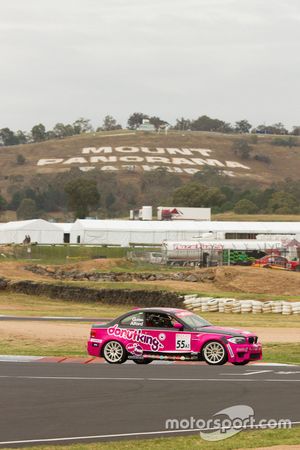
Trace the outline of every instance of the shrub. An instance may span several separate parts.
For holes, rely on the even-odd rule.
[[[290,148],[299,145],[296,138],[292,137],[285,138],[277,137],[279,138],[274,138],[271,143],[272,145],[279,146],[285,146]]]
[[[16,158],[16,162],[18,165],[22,165],[25,164],[26,160],[24,156],[22,154],[18,154]]]
[[[252,148],[248,143],[246,140],[238,140],[234,142],[232,148],[235,154],[236,155],[242,159],[244,159],[246,160],[250,159],[250,154],[252,150]]]
[[[254,214],[258,212],[258,207],[251,201],[247,199],[242,199],[236,204],[234,208],[234,212],[238,214]]]
[[[260,154],[256,154],[254,157],[254,159],[260,162],[267,163],[265,164],[270,164],[271,162],[271,158],[269,156]]]

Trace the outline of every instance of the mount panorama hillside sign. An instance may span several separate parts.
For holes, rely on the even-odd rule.
[[[197,172],[202,170],[203,166],[209,166],[217,168],[226,175],[234,177],[236,173],[235,169],[250,170],[250,167],[235,161],[221,161],[212,157],[213,150],[200,148],[165,148],[159,147],[155,148],[145,147],[125,146],[113,147],[105,146],[103,147],[86,147],[82,149],[81,156],[72,157],[67,159],[61,158],[53,158],[41,159],[37,162],[37,166],[68,167],[76,166],[83,171],[89,171],[97,168],[104,171],[135,170],[151,171],[164,167],[168,172],[179,173],[184,173],[192,175]]]

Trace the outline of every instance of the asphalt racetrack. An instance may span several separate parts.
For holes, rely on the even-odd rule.
[[[193,430],[177,432],[165,430],[165,421],[170,418],[186,419],[192,417],[199,419],[211,419],[214,414],[225,408],[237,405],[248,405],[254,409],[255,420],[266,419],[290,419],[295,425],[300,423],[300,368],[292,366],[251,366],[239,367],[226,365],[217,367],[194,365],[154,364],[146,366],[141,366],[130,363],[119,365],[100,364],[88,365],[77,364],[25,363],[0,362],[0,391],[1,405],[0,428],[0,446],[17,446],[47,443],[62,443],[85,442],[104,440],[172,436],[184,433],[197,433]]]

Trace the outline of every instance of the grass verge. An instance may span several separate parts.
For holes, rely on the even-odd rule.
[[[71,357],[75,356],[82,357],[88,357],[86,349],[86,340],[81,339],[77,339],[71,342],[57,342],[55,343],[40,339],[35,339],[23,338],[21,341],[17,338],[11,338],[7,339],[1,339],[0,346],[0,355],[19,355],[42,356],[54,356]],[[273,362],[287,364],[300,364],[300,347],[299,343],[294,344],[278,343],[270,343],[263,346],[263,362]]]
[[[82,303],[78,301],[73,301],[58,299],[51,299],[45,296],[34,296],[6,291],[0,291],[0,315],[31,316],[91,317],[108,318],[114,318],[132,309],[132,307],[127,305],[111,305],[92,303]],[[215,312],[207,312],[195,311],[199,314],[213,324],[222,326],[243,327],[269,327],[296,328],[300,327],[300,315],[294,315],[284,316],[280,314],[226,314]]]
[[[73,301],[69,301],[58,299],[51,299],[45,296],[34,296],[4,291],[0,291],[0,314],[3,315],[28,316],[57,316],[66,317],[70,316],[79,317],[88,317],[111,318],[116,317],[128,311],[130,307],[123,305],[118,305],[114,306],[102,304],[88,303],[84,303]]]
[[[290,429],[245,431],[240,433],[228,439],[217,442],[208,442],[201,439],[198,435],[177,437],[173,438],[165,438],[142,440],[124,440],[115,442],[91,443],[64,445],[55,446],[51,445],[47,446],[21,447],[30,450],[107,450],[133,450],[137,449],[150,450],[162,449],[167,450],[192,450],[196,449],[207,450],[228,450],[247,449],[260,447],[273,446],[282,444],[287,445],[298,445],[300,440],[300,427]]]

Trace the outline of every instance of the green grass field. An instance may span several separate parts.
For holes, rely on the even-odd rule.
[[[268,222],[277,221],[275,222],[282,221],[287,221],[296,222],[300,221],[300,215],[292,214],[287,215],[273,214],[236,214],[233,212],[226,212],[224,213],[216,214],[212,214],[212,220],[221,221],[253,221]]]
[[[57,299],[51,299],[45,296],[37,296],[22,294],[6,291],[0,291],[0,315],[30,316],[59,316],[113,318],[126,312],[131,309],[131,306],[123,305],[112,305],[92,303],[82,303],[78,301],[74,301]],[[201,312],[197,311],[196,313],[202,316],[215,325],[231,326],[254,327],[276,327],[288,328],[293,327],[297,328],[300,327],[300,315],[294,315],[284,316],[280,314],[226,314],[215,312]]]
[[[173,438],[165,438],[141,440],[124,440],[115,442],[102,442],[89,444],[84,442],[80,444],[62,445],[51,445],[28,447],[22,447],[23,449],[32,450],[135,450],[139,449],[146,450],[221,450],[254,449],[258,447],[274,446],[282,444],[287,445],[298,445],[300,441],[300,427],[290,429],[266,430],[244,431],[228,439],[217,442],[208,442],[201,439],[199,435],[177,437]]]
[[[30,296],[23,294],[0,292],[0,314],[5,315],[28,316],[62,316],[85,317],[113,318],[128,311],[131,307],[118,305],[114,306],[75,302],[51,299],[43,296]],[[44,335],[37,339],[24,339],[20,340],[17,336],[8,338],[3,335],[0,344],[0,354],[13,354],[55,356],[86,356],[85,341],[77,339],[72,342],[64,342],[54,343],[47,340]],[[275,314],[264,314],[258,315],[244,314],[199,313],[213,324],[247,329],[253,327],[264,327],[288,329],[300,327],[300,316],[296,315],[288,316],[283,316]],[[273,343],[264,345],[264,361],[300,364],[300,347],[299,343],[283,344]]]
[[[86,350],[86,339],[81,340],[80,342],[76,341],[72,343],[67,343],[63,342],[54,344],[45,340],[37,339],[22,339],[22,341],[15,339],[1,339],[0,346],[0,355],[17,355],[40,356],[83,357],[88,357]],[[264,344],[263,349],[263,362],[273,362],[287,364],[300,364],[300,347],[299,343],[293,344],[275,344]]]

